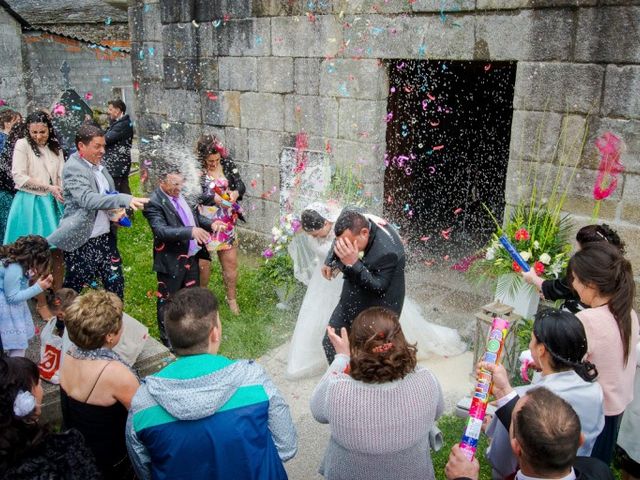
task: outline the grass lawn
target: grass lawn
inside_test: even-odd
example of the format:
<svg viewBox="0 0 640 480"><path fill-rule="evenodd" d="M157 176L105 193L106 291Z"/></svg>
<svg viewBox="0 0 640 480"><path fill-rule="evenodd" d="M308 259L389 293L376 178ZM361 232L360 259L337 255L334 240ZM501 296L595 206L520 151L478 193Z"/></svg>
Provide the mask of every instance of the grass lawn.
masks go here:
<svg viewBox="0 0 640 480"><path fill-rule="evenodd" d="M258 281L257 268L261 261L257 256L241 252L239 260L238 301L242 313L238 316L231 315L225 300L225 292L222 280L220 264L214 258L211 278L209 286L216 295L220 303L220 315L223 329L222 354L234 358L256 358L286 339L295 319L295 307L285 313L275 308L277 301L272 286L262 284ZM125 282L125 311L149 327L151 335L159 339L156 319L156 300L155 293L157 289L156 276L152 269L153 245L152 234L147 221L140 212L135 212L132 228L121 228L118 233L118 246L123 259ZM132 176L130 180L133 194L141 195L138 176Z"/></svg>

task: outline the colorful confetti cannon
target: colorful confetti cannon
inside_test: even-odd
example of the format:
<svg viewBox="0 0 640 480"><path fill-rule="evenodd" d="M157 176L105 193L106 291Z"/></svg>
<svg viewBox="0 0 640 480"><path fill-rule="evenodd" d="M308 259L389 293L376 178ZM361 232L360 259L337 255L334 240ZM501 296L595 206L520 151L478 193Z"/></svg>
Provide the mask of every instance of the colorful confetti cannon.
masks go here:
<svg viewBox="0 0 640 480"><path fill-rule="evenodd" d="M475 390L469 411L469 418L460 444L460 448L468 459L472 461L475 454L481 430L493 384L492 381L492 373L482 368L478 376ZM503 350L505 339L509 325L508 321L498 317L493 319L486 345L486 350L481 361L498 364Z"/></svg>
<svg viewBox="0 0 640 480"><path fill-rule="evenodd" d="M515 262L519 265L524 272L530 272L530 266L522 257L514 247L504 233L499 239L500 242L504 247L510 255Z"/></svg>

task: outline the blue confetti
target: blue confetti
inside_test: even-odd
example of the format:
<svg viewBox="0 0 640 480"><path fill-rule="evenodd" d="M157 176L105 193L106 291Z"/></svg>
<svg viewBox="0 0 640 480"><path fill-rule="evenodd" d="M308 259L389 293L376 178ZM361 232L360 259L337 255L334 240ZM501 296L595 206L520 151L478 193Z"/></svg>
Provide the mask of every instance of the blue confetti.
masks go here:
<svg viewBox="0 0 640 480"><path fill-rule="evenodd" d="M111 81L112 80L108 77L104 77L100 80L104 83L110 83Z"/></svg>
<svg viewBox="0 0 640 480"><path fill-rule="evenodd" d="M346 82L345 82L341 84L339 88L339 92L342 96L346 96L347 98L349 95L349 91L348 93Z"/></svg>
<svg viewBox="0 0 640 480"><path fill-rule="evenodd" d="M144 58L144 50L140 50L138 55L140 60L143 60Z"/></svg>
<svg viewBox="0 0 640 480"><path fill-rule="evenodd" d="M145 144L147 144L151 143L151 141L145 138L141 138L140 141Z"/></svg>
<svg viewBox="0 0 640 480"><path fill-rule="evenodd" d="M375 36L376 36L384 32L385 30L384 28L378 27L372 27L371 30L371 34Z"/></svg>
<svg viewBox="0 0 640 480"><path fill-rule="evenodd" d="M333 64L329 64L327 67L327 72L330 73L335 73L336 71L335 65Z"/></svg>
<svg viewBox="0 0 640 480"><path fill-rule="evenodd" d="M143 12L146 13L150 11L151 7L151 5L149 4L145 4L144 9L143 7Z"/></svg>
<svg viewBox="0 0 640 480"><path fill-rule="evenodd" d="M261 36L256 36L255 43L257 45L261 45L263 42L263 40Z"/></svg>
<svg viewBox="0 0 640 480"><path fill-rule="evenodd" d="M148 47L148 52L151 57L153 57L155 53L155 51L154 47Z"/></svg>
<svg viewBox="0 0 640 480"><path fill-rule="evenodd" d="M426 55L426 46L423 44L419 46L418 51L418 56L423 57Z"/></svg>
<svg viewBox="0 0 640 480"><path fill-rule="evenodd" d="M109 26L112 22L112 18L111 17L107 17L105 21L105 25Z"/></svg>
<svg viewBox="0 0 640 480"><path fill-rule="evenodd" d="M110 276L108 280L111 281L113 281L120 277L119 276L118 274L114 274Z"/></svg>
<svg viewBox="0 0 640 480"><path fill-rule="evenodd" d="M74 110L80 111L81 109L82 108L78 105L73 105L70 107Z"/></svg>
<svg viewBox="0 0 640 480"><path fill-rule="evenodd" d="M215 28L217 28L221 25L222 21L223 20L217 20L212 23Z"/></svg>

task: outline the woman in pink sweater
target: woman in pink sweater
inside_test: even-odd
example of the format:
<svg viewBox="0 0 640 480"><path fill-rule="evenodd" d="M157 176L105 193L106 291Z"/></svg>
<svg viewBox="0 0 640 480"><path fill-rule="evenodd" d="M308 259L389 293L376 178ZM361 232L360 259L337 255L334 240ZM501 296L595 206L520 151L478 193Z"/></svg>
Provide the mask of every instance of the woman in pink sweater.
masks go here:
<svg viewBox="0 0 640 480"><path fill-rule="evenodd" d="M610 465L622 415L627 405L632 401L636 359L635 346L638 340L638 319L633 307L635 287L631 265L622 255L616 247L602 243L586 246L571 258L568 269L571 284L580 297L581 302L591 307L576 314L585 327L588 344L587 360L596 365L599 373L598 379L604 394L605 427L596 441L591 455Z"/></svg>

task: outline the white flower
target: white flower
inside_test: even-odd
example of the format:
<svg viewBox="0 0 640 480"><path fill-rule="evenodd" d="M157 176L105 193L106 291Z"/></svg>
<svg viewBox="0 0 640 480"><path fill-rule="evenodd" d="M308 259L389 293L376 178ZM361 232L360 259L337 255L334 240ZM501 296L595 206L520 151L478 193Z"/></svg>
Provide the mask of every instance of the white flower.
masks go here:
<svg viewBox="0 0 640 480"><path fill-rule="evenodd" d="M521 256L524 260L528 262L530 259L532 255L531 252L527 251L522 251L520 252L519 252Z"/></svg>
<svg viewBox="0 0 640 480"><path fill-rule="evenodd" d="M273 227L272 230L272 235L277 238L278 236L279 238L282 234L282 233L281 229L277 228L278 227Z"/></svg>
<svg viewBox="0 0 640 480"><path fill-rule="evenodd" d="M485 256L486 260L494 260L495 258L495 248L492 246L487 249Z"/></svg>
<svg viewBox="0 0 640 480"><path fill-rule="evenodd" d="M533 242L533 248L536 249L536 250L540 248L540 245L538 241L537 240Z"/></svg>
<svg viewBox="0 0 640 480"><path fill-rule="evenodd" d="M546 253L541 254L539 258L540 262L541 262L545 265L549 265L551 261L551 258L549 254L545 252Z"/></svg>

